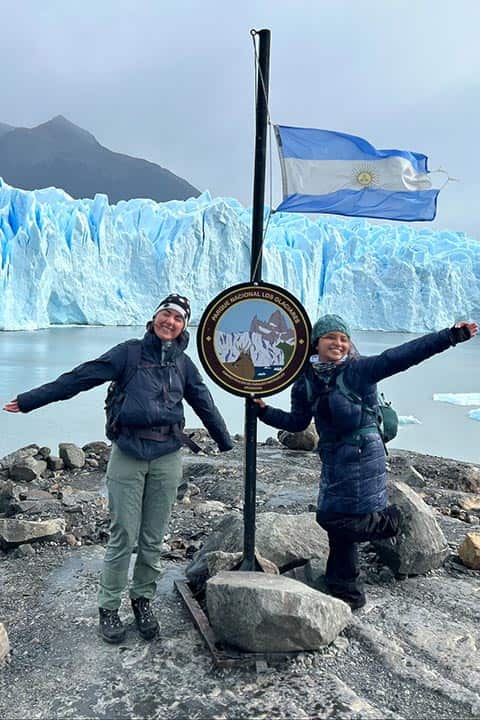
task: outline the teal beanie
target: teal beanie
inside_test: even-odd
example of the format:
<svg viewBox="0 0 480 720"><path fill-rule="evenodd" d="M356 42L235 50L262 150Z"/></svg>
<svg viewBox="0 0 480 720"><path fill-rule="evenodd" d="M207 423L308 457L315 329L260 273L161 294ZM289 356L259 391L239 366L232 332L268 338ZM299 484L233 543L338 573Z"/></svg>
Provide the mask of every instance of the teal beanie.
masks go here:
<svg viewBox="0 0 480 720"><path fill-rule="evenodd" d="M312 345L315 345L319 338L326 334L336 331L344 333L349 338L352 336L348 325L340 316L333 314L328 314L319 318L315 323L312 330Z"/></svg>

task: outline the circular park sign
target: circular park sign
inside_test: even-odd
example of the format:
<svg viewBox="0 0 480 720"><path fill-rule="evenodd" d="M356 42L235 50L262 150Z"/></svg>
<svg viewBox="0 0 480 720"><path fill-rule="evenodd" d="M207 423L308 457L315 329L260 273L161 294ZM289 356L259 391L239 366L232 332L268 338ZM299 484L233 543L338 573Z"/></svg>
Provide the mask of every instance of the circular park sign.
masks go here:
<svg viewBox="0 0 480 720"><path fill-rule="evenodd" d="M198 353L203 366L210 377L225 390L240 396L266 396L279 392L292 383L301 370L308 355L311 325L304 309L293 295L278 286L263 283L259 284L241 284L224 291L209 304L201 318L197 334Z"/></svg>

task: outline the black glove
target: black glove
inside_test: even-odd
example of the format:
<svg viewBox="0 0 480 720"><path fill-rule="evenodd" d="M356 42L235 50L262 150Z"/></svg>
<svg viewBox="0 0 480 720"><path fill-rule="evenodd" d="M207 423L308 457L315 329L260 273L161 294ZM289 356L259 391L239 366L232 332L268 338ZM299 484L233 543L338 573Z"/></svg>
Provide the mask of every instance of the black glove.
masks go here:
<svg viewBox="0 0 480 720"><path fill-rule="evenodd" d="M452 345L454 346L459 343L469 340L471 337L470 331L467 326L462 326L458 327L454 326L449 329Z"/></svg>

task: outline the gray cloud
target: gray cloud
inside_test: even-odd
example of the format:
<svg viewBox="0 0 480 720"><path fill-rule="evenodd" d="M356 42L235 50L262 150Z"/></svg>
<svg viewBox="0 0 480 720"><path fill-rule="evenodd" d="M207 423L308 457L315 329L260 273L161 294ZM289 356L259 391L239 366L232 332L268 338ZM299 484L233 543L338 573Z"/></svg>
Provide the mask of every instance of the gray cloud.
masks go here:
<svg viewBox="0 0 480 720"><path fill-rule="evenodd" d="M373 0L322 2L315 0L249 0L239 3L210 0L153 1L73 0L69 2L22 0L8 7L8 31L2 33L3 56L8 58L8 81L3 83L0 122L31 127L59 113L93 133L106 147L155 161L212 194L236 197L247 206L251 201L254 125L254 83L251 27L272 29L271 84L271 115L274 122L332 129L361 135L378 147L397 147L427 153L431 168L441 165L462 183L449 183L440 196L438 217L433 226L462 230L480 238L480 225L475 213L479 187L477 172L479 155L474 138L480 108L478 34L480 7L476 0L442 3L432 0L381 2ZM280 201L279 171L274 148L274 205Z"/></svg>

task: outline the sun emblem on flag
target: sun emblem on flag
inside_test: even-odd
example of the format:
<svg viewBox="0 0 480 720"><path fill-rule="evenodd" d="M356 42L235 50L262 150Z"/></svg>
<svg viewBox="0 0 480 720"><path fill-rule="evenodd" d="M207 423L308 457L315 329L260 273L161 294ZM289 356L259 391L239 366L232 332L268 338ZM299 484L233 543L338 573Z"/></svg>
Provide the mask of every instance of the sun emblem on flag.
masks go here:
<svg viewBox="0 0 480 720"><path fill-rule="evenodd" d="M368 166L363 166L354 170L354 182L362 188L366 188L375 186L379 183L376 175L372 168Z"/></svg>

